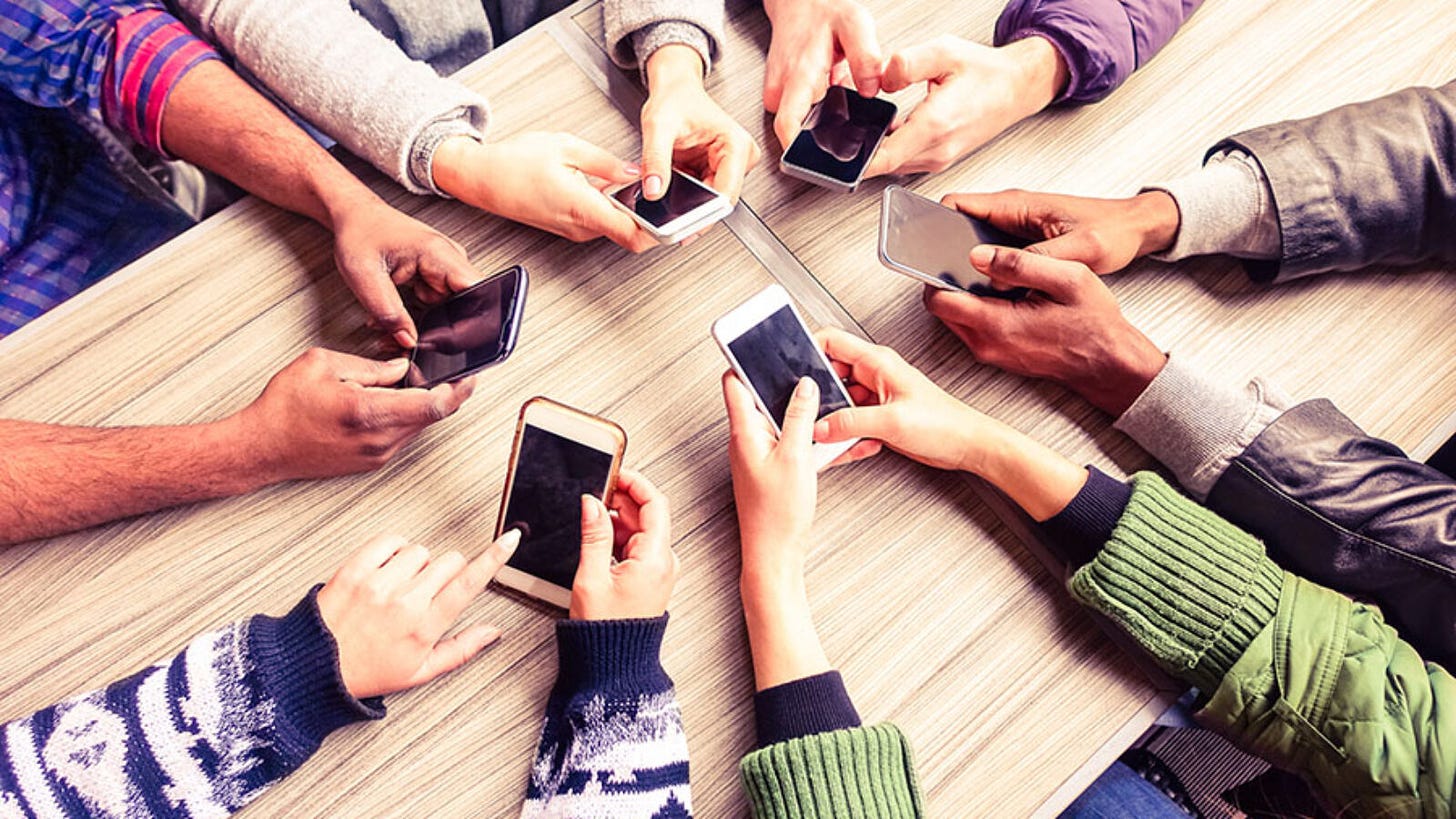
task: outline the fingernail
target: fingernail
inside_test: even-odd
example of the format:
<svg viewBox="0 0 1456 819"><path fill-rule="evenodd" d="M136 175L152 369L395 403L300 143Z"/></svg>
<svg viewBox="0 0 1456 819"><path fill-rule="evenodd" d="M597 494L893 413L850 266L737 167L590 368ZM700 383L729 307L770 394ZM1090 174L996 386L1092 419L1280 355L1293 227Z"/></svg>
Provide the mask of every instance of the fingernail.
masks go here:
<svg viewBox="0 0 1456 819"><path fill-rule="evenodd" d="M647 176L643 182L643 194L649 198L655 198L661 195L663 188L663 182L661 177L655 174Z"/></svg>
<svg viewBox="0 0 1456 819"><path fill-rule="evenodd" d="M504 533L499 540L498 544L500 548L508 557L515 552L521 540L521 530L514 528Z"/></svg>
<svg viewBox="0 0 1456 819"><path fill-rule="evenodd" d="M794 396L797 398L808 398L813 396L818 390L817 384L812 378L805 376L800 379L795 389Z"/></svg>
<svg viewBox="0 0 1456 819"><path fill-rule="evenodd" d="M401 347L408 348L412 348L415 342L413 337L407 330L399 330L394 333L394 339Z"/></svg>
<svg viewBox="0 0 1456 819"><path fill-rule="evenodd" d="M825 420L820 420L815 423L814 430L814 437L817 438L829 435L829 423Z"/></svg>
<svg viewBox="0 0 1456 819"><path fill-rule="evenodd" d="M978 268L982 268L989 267L994 260L996 252L994 247L987 245L978 245L972 248L970 256L971 263Z"/></svg>
<svg viewBox="0 0 1456 819"><path fill-rule="evenodd" d="M624 165L623 170L626 175L637 177L641 175L642 169L638 163L630 162Z"/></svg>
<svg viewBox="0 0 1456 819"><path fill-rule="evenodd" d="M593 523L597 521L601 514L601 505L594 496L584 494L582 497L582 517L584 522Z"/></svg>

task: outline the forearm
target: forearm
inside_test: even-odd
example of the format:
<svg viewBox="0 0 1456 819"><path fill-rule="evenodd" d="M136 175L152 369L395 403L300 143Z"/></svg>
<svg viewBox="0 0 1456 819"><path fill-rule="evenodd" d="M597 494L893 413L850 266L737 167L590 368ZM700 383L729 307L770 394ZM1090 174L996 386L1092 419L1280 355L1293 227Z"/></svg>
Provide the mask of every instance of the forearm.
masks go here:
<svg viewBox="0 0 1456 819"><path fill-rule="evenodd" d="M272 469L258 461L237 416L218 422L191 426L88 428L0 420L0 542L15 543L50 536L180 504L230 496L254 490L273 480Z"/></svg>
<svg viewBox="0 0 1456 819"><path fill-rule="evenodd" d="M770 570L745 573L740 585L755 677L756 690L761 691L786 683L824 673L832 669L815 629L801 568L781 571Z"/></svg>
<svg viewBox="0 0 1456 819"><path fill-rule="evenodd" d="M1043 522L1061 512L1080 491L1087 479L1086 470L1034 439L994 419L987 419L988 423L972 432L967 428L967 435L977 435L981 440L974 442L974 455L968 458L963 468L983 478L1005 494L1036 521Z"/></svg>
<svg viewBox="0 0 1456 819"><path fill-rule="evenodd" d="M351 208L380 202L376 196L277 108L222 63L215 61L195 67L174 89L162 127L163 145L174 155L225 176L248 191L279 206L308 217L333 231L338 219Z"/></svg>

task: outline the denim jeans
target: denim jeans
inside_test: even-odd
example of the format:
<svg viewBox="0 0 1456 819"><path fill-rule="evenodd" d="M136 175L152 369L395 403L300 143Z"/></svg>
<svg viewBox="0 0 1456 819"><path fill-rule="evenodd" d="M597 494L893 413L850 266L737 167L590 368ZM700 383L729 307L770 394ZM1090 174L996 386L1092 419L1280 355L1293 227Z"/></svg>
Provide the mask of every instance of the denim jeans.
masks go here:
<svg viewBox="0 0 1456 819"><path fill-rule="evenodd" d="M1162 792L1121 761L1116 761L1061 814L1062 819L1188 819L1188 814Z"/></svg>

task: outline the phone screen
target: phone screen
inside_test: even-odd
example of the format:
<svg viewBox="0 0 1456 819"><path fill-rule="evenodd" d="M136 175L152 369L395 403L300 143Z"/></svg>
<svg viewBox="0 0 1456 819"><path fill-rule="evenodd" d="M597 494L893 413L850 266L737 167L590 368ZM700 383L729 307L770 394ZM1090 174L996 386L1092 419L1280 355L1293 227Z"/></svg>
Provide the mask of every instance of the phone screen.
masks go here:
<svg viewBox="0 0 1456 819"><path fill-rule="evenodd" d="M643 198L640 180L611 194L622 204L655 227L661 228L714 200L719 195L696 180L674 171L666 193L662 198L654 201Z"/></svg>
<svg viewBox="0 0 1456 819"><path fill-rule="evenodd" d="M411 354L411 363L402 385L409 387L427 387L456 379L504 360L513 350L526 290L526 275L524 268L517 266L494 276L428 309L415 318L419 341Z"/></svg>
<svg viewBox="0 0 1456 819"><path fill-rule="evenodd" d="M730 352L769 411L770 417L781 427L788 404L799 379L805 375L814 378L820 389L819 417L851 405L844 397L836 374L825 367L817 346L789 307L785 305L767 318L727 344Z"/></svg>
<svg viewBox="0 0 1456 819"><path fill-rule="evenodd" d="M900 188L887 189L888 205L885 212L885 254L894 263L938 279L959 289L982 295L1007 296L1011 291L997 291L990 288L988 278L970 265L969 256L972 248L982 243L1024 248L1028 240L1008 234L987 223Z"/></svg>
<svg viewBox="0 0 1456 819"><path fill-rule="evenodd" d="M567 589L572 587L579 560L581 533L581 496L588 493L602 499L610 477L614 453L602 451L528 424L523 429L502 532L518 527L522 534L521 544L507 564L521 571Z"/></svg>
<svg viewBox="0 0 1456 819"><path fill-rule="evenodd" d="M853 90L831 85L822 101L815 105L806 119L803 128L783 156L783 162L850 185L858 182L875 149L891 124L896 110L895 105L885 100L863 97Z"/></svg>

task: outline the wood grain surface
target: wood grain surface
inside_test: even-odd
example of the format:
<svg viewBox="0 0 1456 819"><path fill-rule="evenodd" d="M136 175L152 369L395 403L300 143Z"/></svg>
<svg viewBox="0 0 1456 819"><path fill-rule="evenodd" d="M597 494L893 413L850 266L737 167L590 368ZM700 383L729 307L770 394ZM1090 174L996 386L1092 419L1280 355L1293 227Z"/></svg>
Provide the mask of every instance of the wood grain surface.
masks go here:
<svg viewBox="0 0 1456 819"><path fill-rule="evenodd" d="M752 743L751 678L736 587L738 560L718 377L725 365L707 333L712 320L773 279L724 228L690 245L633 256L603 242L580 246L447 202L410 196L372 172L359 171L392 202L461 241L483 273L521 262L534 276L520 346L511 361L487 373L465 407L375 474L278 486L249 496L187 507L0 551L0 719L11 719L134 671L215 625L259 611L281 613L373 533L399 532L435 548L481 549L494 522L517 408L538 393L608 416L628 430L627 460L670 494L682 571L663 657L679 691L689 734L696 813L707 818L743 815L736 760ZM866 720L894 720L911 736L932 815L1017 816L1058 807L1042 803L1154 701L1154 688L1106 639L962 480L886 456L824 478L809 583L820 631ZM369 353L363 315L333 270L331 240L318 226L248 198L1 342L0 415L81 425L177 423L215 418L244 406L276 371L309 345ZM1456 8L1418 1L1294 4L1250 0L1205 7L1165 51L1109 100L1093 107L1041 114L941 175L907 180L920 193L1023 187L1117 195L1195 167L1206 145L1234 130L1453 75ZM1155 339L1234 383L1261 373L1298 396L1328 395L1372 431L1409 446L1456 409L1455 335L1446 331L1453 287L1438 268L1349 275L1270 289L1252 287L1229 262L1139 266L1111 281L1129 316ZM507 816L517 814L554 665L553 611L492 590L464 618L501 624L507 636L459 673L391 699L389 719L339 731L307 766L247 810L253 816ZM744 197L856 319L967 400L1079 458L1116 471L1142 468L1148 459L1079 398L981 368L920 307L918 286L879 267L873 254L880 182L844 196L783 178L759 97L769 29L760 9L735 3L712 91L766 148ZM637 132L543 32L534 31L468 68L461 77L491 98L494 134L566 129L629 158L638 152ZM888 49L951 32L988 42L999 3L872 2ZM600 30L600 6L580 4L565 12L588 31Z"/></svg>

